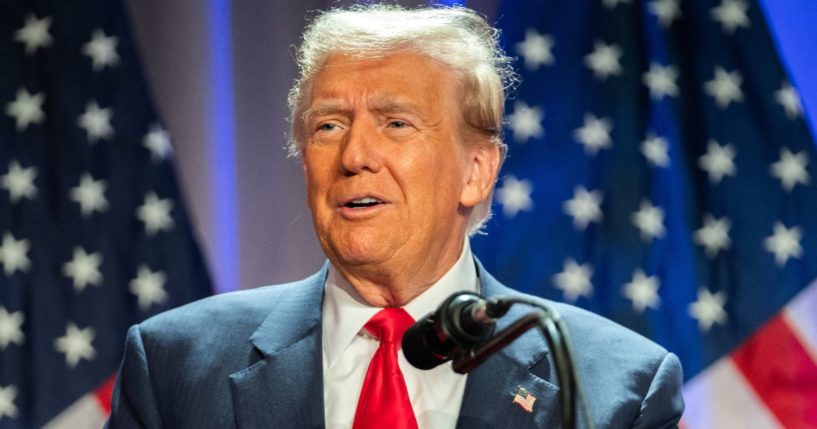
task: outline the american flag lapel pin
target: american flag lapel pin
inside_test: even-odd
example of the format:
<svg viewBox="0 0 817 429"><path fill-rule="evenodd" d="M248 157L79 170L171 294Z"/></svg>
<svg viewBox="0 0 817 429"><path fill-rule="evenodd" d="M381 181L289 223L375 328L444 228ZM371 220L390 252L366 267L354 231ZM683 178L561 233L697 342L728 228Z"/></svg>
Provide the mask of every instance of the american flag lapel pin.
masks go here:
<svg viewBox="0 0 817 429"><path fill-rule="evenodd" d="M528 391L528 390L521 386L518 386L514 393L513 403L518 405L524 410L530 413L534 412L533 411L533 405L537 398Z"/></svg>

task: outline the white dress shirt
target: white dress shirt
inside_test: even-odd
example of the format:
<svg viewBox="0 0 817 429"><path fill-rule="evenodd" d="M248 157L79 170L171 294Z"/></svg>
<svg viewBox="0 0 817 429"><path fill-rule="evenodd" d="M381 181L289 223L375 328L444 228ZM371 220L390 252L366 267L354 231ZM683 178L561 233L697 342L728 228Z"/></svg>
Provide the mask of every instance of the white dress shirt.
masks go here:
<svg viewBox="0 0 817 429"><path fill-rule="evenodd" d="M380 343L363 328L367 321L382 309L368 305L338 272L330 266L326 282L322 307L323 317L323 379L326 428L331 429L344 429L352 427L359 396L369 364ZM420 429L431 428L437 429L454 428L458 417L465 389L466 376L453 372L450 361L431 370L419 370L408 364L401 349L398 353L398 362L405 379L410 400ZM467 238L459 259L437 282L403 308L416 320L435 310L442 301L456 291L478 291L478 278Z"/></svg>

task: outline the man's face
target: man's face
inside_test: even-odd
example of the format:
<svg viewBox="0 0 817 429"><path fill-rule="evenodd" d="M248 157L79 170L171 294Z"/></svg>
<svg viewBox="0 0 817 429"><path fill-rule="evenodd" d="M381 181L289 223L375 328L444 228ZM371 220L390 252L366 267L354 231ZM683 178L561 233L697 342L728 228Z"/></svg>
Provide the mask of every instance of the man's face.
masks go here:
<svg viewBox="0 0 817 429"><path fill-rule="evenodd" d="M424 266L453 262L460 251L470 209L487 195L483 176L486 170L484 155L494 153L493 149L463 142L459 128L460 114L456 83L449 69L421 55L401 53L377 60L363 60L341 55L333 56L313 80L303 121L305 139L303 159L308 191L308 201L319 240L328 257L346 271L358 269L375 273L391 270L422 270Z"/></svg>

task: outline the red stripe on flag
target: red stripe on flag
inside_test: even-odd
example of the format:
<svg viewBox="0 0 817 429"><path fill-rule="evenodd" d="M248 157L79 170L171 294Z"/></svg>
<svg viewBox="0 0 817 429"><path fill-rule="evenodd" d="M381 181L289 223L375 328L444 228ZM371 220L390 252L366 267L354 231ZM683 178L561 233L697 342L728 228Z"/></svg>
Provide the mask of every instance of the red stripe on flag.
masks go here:
<svg viewBox="0 0 817 429"><path fill-rule="evenodd" d="M782 424L787 428L817 428L817 365L783 318L779 314L769 322L732 354L732 360L768 407Z"/></svg>
<svg viewBox="0 0 817 429"><path fill-rule="evenodd" d="M116 373L108 378L105 382L96 389L95 389L93 393L96 398L99 405L102 410L104 410L105 414L109 414L111 410L111 401L113 389L116 377Z"/></svg>

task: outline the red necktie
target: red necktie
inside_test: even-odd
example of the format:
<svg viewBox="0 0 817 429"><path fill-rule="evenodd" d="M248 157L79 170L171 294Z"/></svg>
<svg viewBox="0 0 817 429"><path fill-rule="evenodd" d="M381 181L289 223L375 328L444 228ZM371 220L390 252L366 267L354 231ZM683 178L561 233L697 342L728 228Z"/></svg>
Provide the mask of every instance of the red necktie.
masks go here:
<svg viewBox="0 0 817 429"><path fill-rule="evenodd" d="M372 317L363 327L378 338L380 344L371 361L364 381L356 411L353 429L366 429L387 427L397 429L417 429L418 427L411 405L404 378L398 365L397 354L405 330L414 323L413 318L402 308L385 308Z"/></svg>

